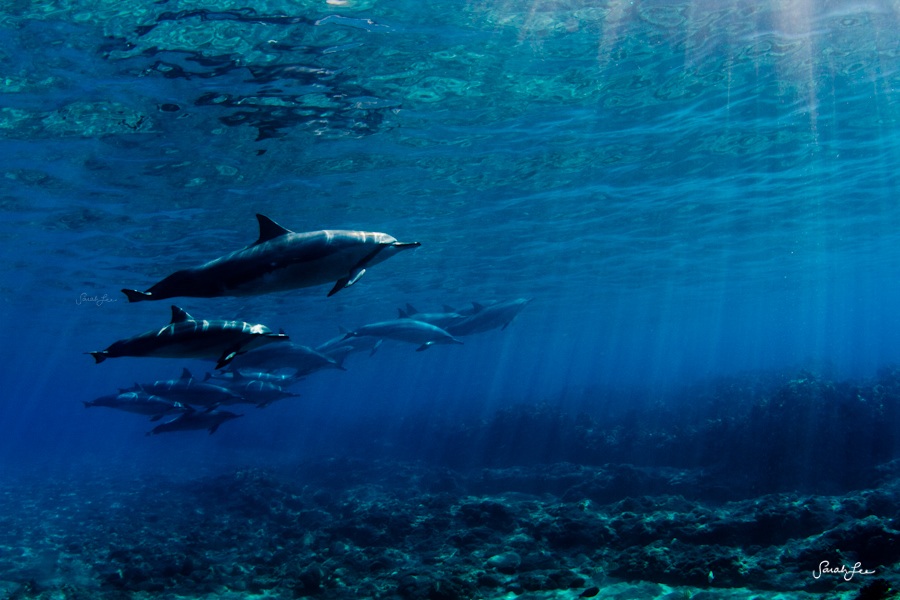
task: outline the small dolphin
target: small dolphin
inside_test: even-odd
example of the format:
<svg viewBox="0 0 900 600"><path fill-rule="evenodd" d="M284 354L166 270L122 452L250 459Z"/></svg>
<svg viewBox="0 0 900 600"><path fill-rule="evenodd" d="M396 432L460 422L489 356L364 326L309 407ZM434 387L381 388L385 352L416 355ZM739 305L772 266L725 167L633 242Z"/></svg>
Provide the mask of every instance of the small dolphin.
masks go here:
<svg viewBox="0 0 900 600"><path fill-rule="evenodd" d="M104 350L90 353L98 364L107 359L126 356L140 357L191 358L217 359L216 369L228 364L239 354L271 342L288 340L288 335L275 333L265 326L238 321L216 320L196 320L181 308L172 305L172 322L161 329L150 331L117 341Z"/></svg>
<svg viewBox="0 0 900 600"><path fill-rule="evenodd" d="M392 339L421 345L416 351L423 351L435 344L460 344L464 343L442 329L427 323L408 318L387 321L366 325L345 335L346 339L361 336Z"/></svg>
<svg viewBox="0 0 900 600"><path fill-rule="evenodd" d="M486 306L473 302L473 311L462 320L448 326L447 331L453 335L464 336L499 328L504 330L509 324L524 308L532 300L521 298L511 301L497 302Z"/></svg>
<svg viewBox="0 0 900 600"><path fill-rule="evenodd" d="M331 230L297 233L282 227L267 217L257 213L260 231L258 240L253 244L196 267L176 271L151 287L145 292L129 289L122 289L130 302L163 299L180 296L203 297L246 296L313 286L335 282L328 296L356 283L369 267L386 260L401 250L420 246L420 242L400 242L388 234L377 232Z"/></svg>
<svg viewBox="0 0 900 600"><path fill-rule="evenodd" d="M299 395L284 390L281 386L268 382L245 377L236 370L229 379L212 379L212 375L208 373L205 381L213 381L240 396L242 402L256 405L260 408L266 407L274 401Z"/></svg>
<svg viewBox="0 0 900 600"><path fill-rule="evenodd" d="M184 368L181 377L176 380L162 380L149 384L136 384L134 390L152 394L190 406L214 407L225 404L236 404L242 401L240 394L224 386L194 379L188 369Z"/></svg>
<svg viewBox="0 0 900 600"><path fill-rule="evenodd" d="M112 395L107 395L99 397L92 401L83 401L85 408L98 407L106 407L143 415L151 416L151 421L157 421L164 416L188 411L190 408L178 402L157 396L141 391L130 391Z"/></svg>
<svg viewBox="0 0 900 600"><path fill-rule="evenodd" d="M228 369L218 372L208 373L203 381L228 387L226 384L241 379L247 379L269 383L283 388L297 383L301 379L293 374L286 374L274 373L262 370L243 369L239 372L231 365Z"/></svg>
<svg viewBox="0 0 900 600"><path fill-rule="evenodd" d="M411 304L406 304L406 309L398 309L398 318L410 318L431 324L446 330L451 326L461 321L466 317L454 311L447 311L440 313L422 313L418 311Z"/></svg>
<svg viewBox="0 0 900 600"><path fill-rule="evenodd" d="M327 341L320 345L315 347L316 351L326 355L335 360L338 364L342 365L347 356L354 353L361 352L369 352L370 357L374 355L382 343L383 339L364 337L347 337L349 331L343 327L339 327L340 335Z"/></svg>
<svg viewBox="0 0 900 600"><path fill-rule="evenodd" d="M149 432L145 435L154 435L167 432L191 430L208 429L210 435L214 434L221 424L244 415L232 413L233 412L209 409L205 411L192 411L186 412L174 419L156 426Z"/></svg>
<svg viewBox="0 0 900 600"><path fill-rule="evenodd" d="M300 377L325 368L345 369L333 359L309 347L292 343L287 343L260 348L246 353L235 359L232 365L233 369L239 371L258 369L272 370L285 369L293 369L295 377Z"/></svg>

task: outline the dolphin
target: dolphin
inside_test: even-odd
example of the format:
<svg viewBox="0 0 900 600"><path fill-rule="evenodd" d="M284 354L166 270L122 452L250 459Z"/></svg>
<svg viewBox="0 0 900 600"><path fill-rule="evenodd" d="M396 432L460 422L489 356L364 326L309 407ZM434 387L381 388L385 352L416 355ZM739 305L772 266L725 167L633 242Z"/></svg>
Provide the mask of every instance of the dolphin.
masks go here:
<svg viewBox="0 0 900 600"><path fill-rule="evenodd" d="M158 396L190 406L212 407L224 404L236 404L244 401L240 394L224 386L194 379L188 369L184 368L181 377L175 380L165 380L157 381L151 384L137 384L133 389Z"/></svg>
<svg viewBox="0 0 900 600"><path fill-rule="evenodd" d="M156 421L167 415L176 413L185 412L191 409L183 404L142 391L128 391L117 394L101 396L91 401L83 401L85 408L98 407L107 407L133 413L151 416L151 421Z"/></svg>
<svg viewBox="0 0 900 600"><path fill-rule="evenodd" d="M213 381L240 396L241 402L253 404L260 408L266 407L274 401L290 397L296 397L300 395L286 391L280 386L273 383L242 376L239 371L235 371L229 379L212 379L212 375L207 373L206 381Z"/></svg>
<svg viewBox="0 0 900 600"><path fill-rule="evenodd" d="M270 383L282 388L296 384L301 379L293 374L285 374L273 373L262 370L250 370L246 369L239 372L231 366L223 371L206 374L204 381L227 387L229 383L242 379L246 379Z"/></svg>
<svg viewBox="0 0 900 600"><path fill-rule="evenodd" d="M251 349L276 341L288 341L288 336L282 333L277 334L264 325L224 320L196 320L184 310L173 305L171 323L158 330L153 330L117 341L104 350L89 352L98 364L109 358L124 357L209 358L217 360L216 369L228 364L238 355Z"/></svg>
<svg viewBox="0 0 900 600"><path fill-rule="evenodd" d="M258 369L272 370L285 369L294 369L294 377L300 377L325 368L345 369L332 358L309 347L293 343L287 343L260 348L244 354L236 358L232 364L233 369L239 371Z"/></svg>
<svg viewBox="0 0 900 600"><path fill-rule="evenodd" d="M407 303L405 309L398 308L398 318L409 318L428 323L446 330L451 326L463 320L464 316L452 310L439 313L423 313L418 311L411 305Z"/></svg>
<svg viewBox="0 0 900 600"><path fill-rule="evenodd" d="M456 336L464 336L487 331L495 328L505 329L514 318L521 312L531 299L520 298L515 300L499 302L485 306L476 302L472 302L473 308L471 313L463 319L448 326L446 331Z"/></svg>
<svg viewBox="0 0 900 600"><path fill-rule="evenodd" d="M244 415L232 413L233 412L208 409L210 410L200 411L193 410L182 414L170 421L158 425L145 435L154 435L168 432L189 430L208 429L210 435L214 434L221 424Z"/></svg>
<svg viewBox="0 0 900 600"><path fill-rule="evenodd" d="M130 302L157 300L181 296L199 297L246 296L313 286L334 282L328 297L356 283L369 267L386 260L401 250L420 246L420 242L400 242L388 234L377 232L338 230L327 230L299 233L286 229L265 216L257 213L259 225L259 239L251 245L198 266L174 272L144 292L130 289L122 289Z"/></svg>
<svg viewBox="0 0 900 600"><path fill-rule="evenodd" d="M392 339L421 345L416 350L423 351L435 344L462 344L462 342L446 331L434 325L413 319L407 318L381 322L365 325L356 330L346 334L345 339L361 336Z"/></svg>
<svg viewBox="0 0 900 600"><path fill-rule="evenodd" d="M377 351L383 340L378 338L360 337L353 337L347 338L348 330L343 327L339 327L340 335L325 342L315 347L315 350L330 357L335 360L338 364L342 365L347 356L354 353L368 351L370 356L373 356Z"/></svg>

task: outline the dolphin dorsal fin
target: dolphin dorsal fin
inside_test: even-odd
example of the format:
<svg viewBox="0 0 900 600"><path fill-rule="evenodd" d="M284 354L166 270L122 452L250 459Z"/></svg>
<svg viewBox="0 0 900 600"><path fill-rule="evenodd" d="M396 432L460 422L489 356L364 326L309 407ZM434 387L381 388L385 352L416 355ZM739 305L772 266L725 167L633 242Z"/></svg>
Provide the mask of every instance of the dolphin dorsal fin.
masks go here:
<svg viewBox="0 0 900 600"><path fill-rule="evenodd" d="M400 308L398 308L398 318L403 319L409 318L409 314L404 309Z"/></svg>
<svg viewBox="0 0 900 600"><path fill-rule="evenodd" d="M254 245L257 245L293 232L281 226L269 218L261 214L257 214L256 216L258 220L260 231L259 238Z"/></svg>
<svg viewBox="0 0 900 600"><path fill-rule="evenodd" d="M418 313L419 311L413 306L407 302L406 307L406 311L409 315L413 315Z"/></svg>
<svg viewBox="0 0 900 600"><path fill-rule="evenodd" d="M172 317L171 324L194 320L192 316L184 310L179 307L172 305Z"/></svg>
<svg viewBox="0 0 900 600"><path fill-rule="evenodd" d="M472 303L474 311L476 313L481 311L484 309L484 305L481 304L473 301Z"/></svg>
<svg viewBox="0 0 900 600"><path fill-rule="evenodd" d="M193 379L193 377L191 373L187 368L183 368L183 370L182 374L180 378L182 380L188 380Z"/></svg>

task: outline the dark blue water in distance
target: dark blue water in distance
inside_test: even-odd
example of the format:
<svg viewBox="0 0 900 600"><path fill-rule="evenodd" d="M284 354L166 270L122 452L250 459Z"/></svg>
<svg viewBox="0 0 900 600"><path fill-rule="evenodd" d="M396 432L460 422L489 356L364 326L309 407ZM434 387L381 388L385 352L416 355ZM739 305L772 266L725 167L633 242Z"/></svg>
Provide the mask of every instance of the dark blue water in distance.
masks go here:
<svg viewBox="0 0 900 600"><path fill-rule="evenodd" d="M11 598L753 598L891 598L898 589L900 413L900 5L890 1L535 0L530 2L160 0L156 1L10 1L0 6L0 209L3 396L0 414L0 592ZM86 353L169 322L172 303L201 319L237 319L285 330L295 343L316 346L347 329L394 318L407 303L429 313L530 298L512 323L425 350L395 341L308 376L289 389L300 395L265 406L226 407L244 415L210 435L201 430L152 435L149 417L82 404L134 384L177 378L184 367L201 379L214 363L195 359L115 358L96 365ZM422 245L373 267L353 286L327 298L328 285L260 295L128 303L120 288L146 289L175 270L198 265L256 241L258 212L295 231L350 229L384 232ZM857 563L868 572L840 575L826 570Z"/></svg>

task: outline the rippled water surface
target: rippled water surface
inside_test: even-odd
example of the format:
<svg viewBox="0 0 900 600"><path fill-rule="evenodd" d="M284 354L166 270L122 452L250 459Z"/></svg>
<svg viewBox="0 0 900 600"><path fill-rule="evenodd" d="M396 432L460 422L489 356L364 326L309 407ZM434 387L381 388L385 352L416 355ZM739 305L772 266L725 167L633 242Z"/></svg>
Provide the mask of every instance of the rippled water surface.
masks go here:
<svg viewBox="0 0 900 600"><path fill-rule="evenodd" d="M81 353L169 320L164 303L128 306L119 288L145 288L173 270L205 261L256 240L255 212L266 214L292 229L345 228L384 231L423 247L372 270L357 286L327 300L321 288L246 299L186 300L179 302L198 316L260 319L312 345L347 327L390 317L406 302L427 309L525 297L535 299L514 327L487 345L402 368L411 378L422 366L438 380L459 369L497 393L519 394L521 386L553 393L568 384L660 382L813 361L862 375L896 358L900 204L896 202L900 68L897 6L890 2L502 2L470 3L345 1L260 3L175 1L144 3L69 1L7 4L0 20L2 191L2 284L7 356L17 395L48 392L47 374L84 378L91 389L108 376L130 378L136 364L95 367ZM78 303L83 296L112 301Z"/></svg>

